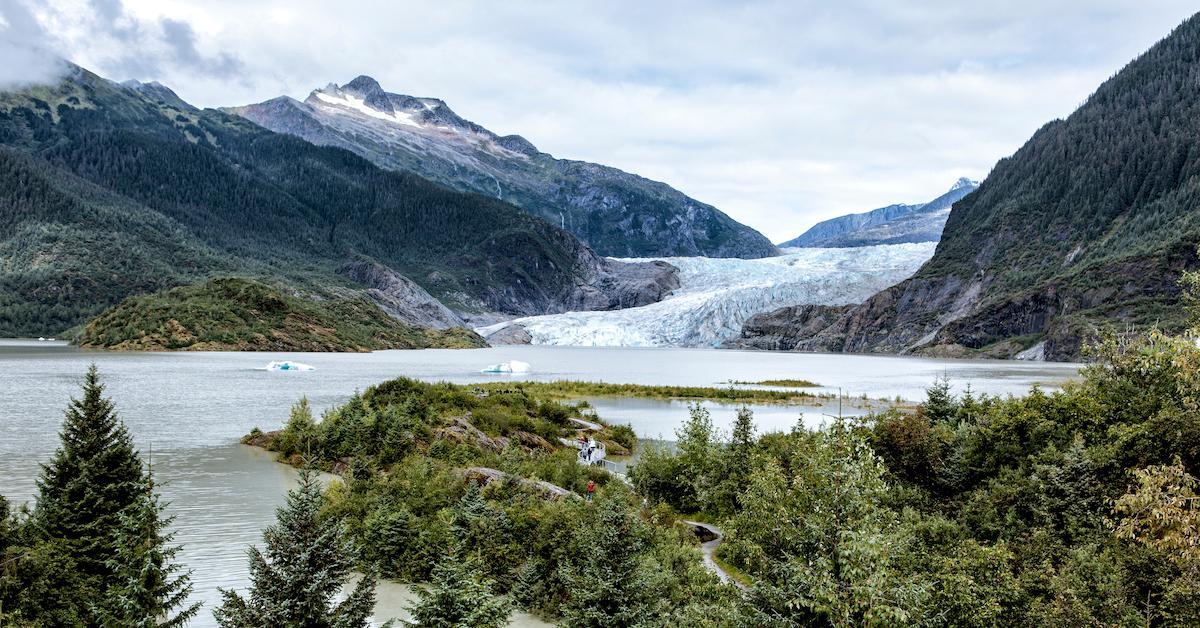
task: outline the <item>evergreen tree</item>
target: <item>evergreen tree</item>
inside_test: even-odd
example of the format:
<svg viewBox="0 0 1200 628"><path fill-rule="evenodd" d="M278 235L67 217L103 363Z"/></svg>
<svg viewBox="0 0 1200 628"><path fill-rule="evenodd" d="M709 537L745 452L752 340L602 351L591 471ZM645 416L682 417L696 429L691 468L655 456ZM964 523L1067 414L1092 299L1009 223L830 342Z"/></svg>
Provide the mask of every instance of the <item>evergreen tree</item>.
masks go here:
<svg viewBox="0 0 1200 628"><path fill-rule="evenodd" d="M351 550L340 522L319 517L323 499L317 477L311 471L301 471L298 487L289 492L286 505L277 510L277 523L264 531L265 552L255 547L248 549L252 584L248 599L231 590L222 590L223 604L213 611L217 621L223 628L247 628L265 626L316 628L354 628L367 626L375 603L375 578L371 575L364 577L345 600L337 605L331 603L345 583L354 565Z"/></svg>
<svg viewBox="0 0 1200 628"><path fill-rule="evenodd" d="M411 576L412 557L410 553L417 539L417 531L414 527L413 517L408 509L403 506L389 506L377 508L364 522L366 542L362 548L367 558L377 565L383 577L407 579Z"/></svg>
<svg viewBox="0 0 1200 628"><path fill-rule="evenodd" d="M741 456L748 456L748 451L754 446L756 426L753 421L753 413L749 408L743 407L738 410L736 416L731 438L731 443L730 448Z"/></svg>
<svg viewBox="0 0 1200 628"><path fill-rule="evenodd" d="M450 527L458 543L468 548L475 548L479 542L484 541L480 537L481 525L489 514L490 510L487 503L484 499L479 485L474 482L470 482L467 491L453 509L451 517Z"/></svg>
<svg viewBox="0 0 1200 628"><path fill-rule="evenodd" d="M58 539L68 544L79 569L84 576L107 578L112 575L111 559L115 531L120 529L120 514L139 501L145 481L142 463L125 426L119 420L110 399L105 398L96 367L92 365L85 376L82 399L71 399L60 436L62 444L50 464L44 465L37 485L36 526L43 539Z"/></svg>
<svg viewBox="0 0 1200 628"><path fill-rule="evenodd" d="M476 557L456 551L448 555L434 568L430 585L427 589L417 589L420 601L409 609L416 625L426 628L498 628L507 624L512 608L508 598L494 595L494 584L487 578L481 565Z"/></svg>
<svg viewBox="0 0 1200 628"><path fill-rule="evenodd" d="M931 422L936 423L948 421L956 415L957 407L951 394L949 378L944 375L937 379L933 385L926 389L927 399L922 406L925 414L930 418Z"/></svg>
<svg viewBox="0 0 1200 628"><path fill-rule="evenodd" d="M643 557L649 542L649 529L637 513L618 496L599 499L594 515L578 531L573 547L586 548L582 551L570 552L565 562L560 566L560 576L566 586L568 598L561 607L565 625L584 627L631 626L651 622L654 618L654 603L660 599L661 584Z"/></svg>
<svg viewBox="0 0 1200 628"><path fill-rule="evenodd" d="M184 606L192 588L189 572L182 572L182 566L172 561L182 547L170 544L174 534L166 531L175 517L163 517L165 508L154 491L152 480L148 479L139 500L120 515L120 522L114 554L108 563L113 575L103 592L103 599L96 611L100 626L116 628L136 627L153 628L171 628L183 625L199 612L200 603ZM175 609L182 609L172 617Z"/></svg>
<svg viewBox="0 0 1200 628"><path fill-rule="evenodd" d="M715 489L719 449L715 432L709 411L697 403L690 406L690 418L682 427L676 430L677 450L684 484L690 488L690 495L684 497L681 505L685 511L703 510L709 507L714 497L713 493Z"/></svg>
<svg viewBox="0 0 1200 628"><path fill-rule="evenodd" d="M722 513L731 513L736 511L740 502L740 493L745 487L751 471L756 426L753 421L753 412L748 408L743 407L737 411L730 442L722 454L724 476L721 480L713 508Z"/></svg>

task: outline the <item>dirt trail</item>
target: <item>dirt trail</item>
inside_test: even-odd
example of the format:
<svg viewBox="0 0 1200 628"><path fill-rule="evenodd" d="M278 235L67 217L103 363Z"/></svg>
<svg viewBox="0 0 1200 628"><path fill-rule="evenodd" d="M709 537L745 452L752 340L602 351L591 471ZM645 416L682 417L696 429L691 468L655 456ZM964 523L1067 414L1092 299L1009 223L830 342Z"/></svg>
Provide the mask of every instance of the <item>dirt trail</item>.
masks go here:
<svg viewBox="0 0 1200 628"><path fill-rule="evenodd" d="M715 561L714 556L724 537L724 532L714 525L690 520L681 521L696 528L703 528L716 537L701 544L701 549L704 563L707 568L718 576L722 582L731 583L744 590L746 586L731 576Z"/></svg>

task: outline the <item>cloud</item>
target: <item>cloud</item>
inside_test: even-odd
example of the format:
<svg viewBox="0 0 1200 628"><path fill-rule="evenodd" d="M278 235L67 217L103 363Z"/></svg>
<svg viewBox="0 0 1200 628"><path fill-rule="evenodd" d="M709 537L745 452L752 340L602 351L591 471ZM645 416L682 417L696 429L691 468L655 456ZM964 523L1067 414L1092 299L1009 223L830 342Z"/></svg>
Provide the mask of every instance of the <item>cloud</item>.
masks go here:
<svg viewBox="0 0 1200 628"><path fill-rule="evenodd" d="M390 91L442 98L460 114L502 134L518 133L556 156L595 161L664 181L779 240L793 237L818 220L893 203L929 200L961 176L980 178L1049 119L1067 115L1105 79L1195 11L1186 0L1081 0L962 3L957 0L899 3L889 0L816 0L544 2L540 0L407 2L296 0L59 0L34 12L62 55L110 78L157 79L200 107L245 104L285 94L302 98L315 87L369 73Z"/></svg>
<svg viewBox="0 0 1200 628"><path fill-rule="evenodd" d="M14 0L0 0L0 60L0 89L17 88L34 84L52 83L64 73L66 66L47 46L49 42L45 32L37 21L24 6Z"/></svg>
<svg viewBox="0 0 1200 628"><path fill-rule="evenodd" d="M158 15L150 16L130 11L122 0L63 0L54 4L39 7L37 17L50 33L48 38L64 57L114 79L123 80L129 78L153 80L179 75L228 81L242 81L242 63L236 54L224 50L202 51L194 27L184 19ZM3 0L15 5L17 0Z"/></svg>
<svg viewBox="0 0 1200 628"><path fill-rule="evenodd" d="M163 41L168 45L174 59L182 68L191 70L203 75L218 77L233 77L241 70L242 64L236 57L228 53L222 52L206 57L197 50L195 33L187 22L166 18L162 18L159 23L163 36Z"/></svg>

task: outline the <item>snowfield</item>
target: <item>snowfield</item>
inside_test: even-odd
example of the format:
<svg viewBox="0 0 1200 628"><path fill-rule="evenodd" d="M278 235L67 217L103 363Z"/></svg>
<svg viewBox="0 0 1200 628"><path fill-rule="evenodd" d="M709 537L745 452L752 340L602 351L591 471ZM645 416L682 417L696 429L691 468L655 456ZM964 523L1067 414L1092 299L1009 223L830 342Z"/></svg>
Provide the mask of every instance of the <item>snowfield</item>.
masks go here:
<svg viewBox="0 0 1200 628"><path fill-rule="evenodd" d="M913 274L934 252L936 242L851 248L793 249L778 257L752 260L693 257L659 258L679 268L681 288L659 303L624 310L577 312L521 318L514 320L530 334L532 344L588 346L659 346L692 347L717 346L740 333L743 322L755 314L787 306L806 304L840 305L858 303ZM485 337L511 323L502 323L475 330Z"/></svg>

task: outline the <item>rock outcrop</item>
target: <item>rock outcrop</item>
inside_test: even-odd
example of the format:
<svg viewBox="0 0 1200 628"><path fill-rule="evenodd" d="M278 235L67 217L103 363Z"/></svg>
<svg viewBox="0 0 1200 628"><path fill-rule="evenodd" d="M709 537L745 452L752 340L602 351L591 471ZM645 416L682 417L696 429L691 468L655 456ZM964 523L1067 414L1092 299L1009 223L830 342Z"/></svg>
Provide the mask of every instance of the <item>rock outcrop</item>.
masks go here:
<svg viewBox="0 0 1200 628"><path fill-rule="evenodd" d="M725 343L726 348L746 349L779 350L789 351L802 349L808 340L830 326L854 306L801 305L781 308L773 311L756 315L745 322L740 336Z"/></svg>
<svg viewBox="0 0 1200 628"><path fill-rule="evenodd" d="M391 316L413 325L442 329L467 326L462 319L416 283L390 268L376 262L360 260L346 264L339 269L338 273L366 287L363 294Z"/></svg>
<svg viewBox="0 0 1200 628"><path fill-rule="evenodd" d="M471 445L486 451L501 452L514 442L528 452L543 451L552 451L556 448L541 436L523 431L515 431L511 438L502 436L491 437L473 425L470 421L470 415L451 419L447 424L437 429L435 438L451 442Z"/></svg>

